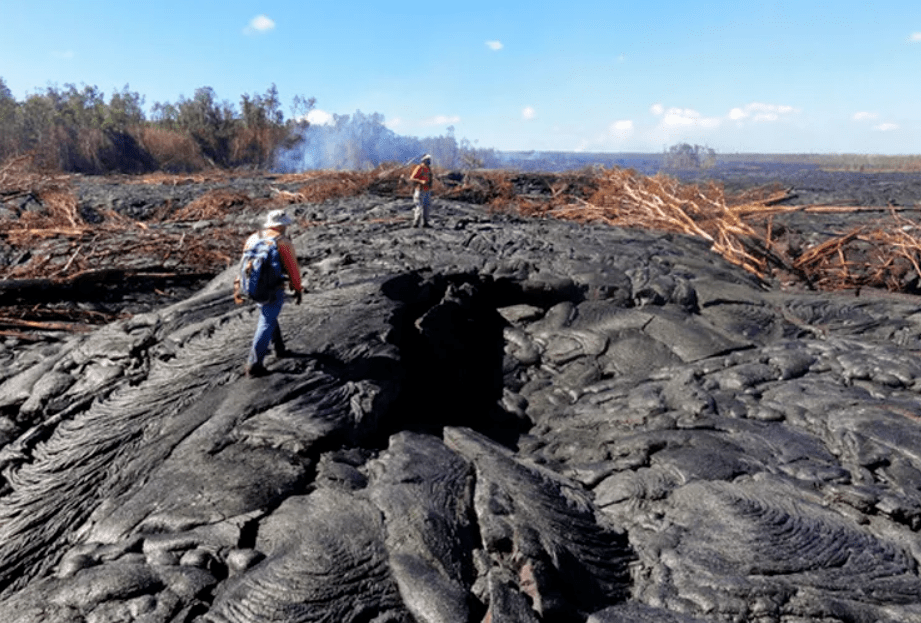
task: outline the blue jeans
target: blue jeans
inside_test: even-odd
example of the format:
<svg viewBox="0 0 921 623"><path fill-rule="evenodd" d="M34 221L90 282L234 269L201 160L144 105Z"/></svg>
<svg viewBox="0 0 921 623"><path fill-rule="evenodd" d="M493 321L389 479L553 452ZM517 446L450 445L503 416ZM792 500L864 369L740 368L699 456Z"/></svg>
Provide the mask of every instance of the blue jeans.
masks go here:
<svg viewBox="0 0 921 623"><path fill-rule="evenodd" d="M268 302L258 305L260 311L259 318L248 360L248 364L262 364L264 358L267 353L270 343L275 342L276 350L282 345L280 328L278 324L278 320L284 301L284 290L279 288Z"/></svg>
<svg viewBox="0 0 921 623"><path fill-rule="evenodd" d="M428 226L429 213L431 202L431 191L424 191L418 188L414 192L414 215L413 226Z"/></svg>

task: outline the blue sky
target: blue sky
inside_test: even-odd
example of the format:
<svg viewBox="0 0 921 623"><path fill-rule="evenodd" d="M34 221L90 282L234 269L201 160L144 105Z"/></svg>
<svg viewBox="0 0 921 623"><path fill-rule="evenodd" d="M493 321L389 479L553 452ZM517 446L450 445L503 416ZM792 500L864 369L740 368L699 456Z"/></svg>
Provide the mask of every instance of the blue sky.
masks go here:
<svg viewBox="0 0 921 623"><path fill-rule="evenodd" d="M263 94L274 82L286 109L296 94L316 98L315 122L330 114L381 113L394 132L417 137L441 135L452 125L457 137L502 150L659 151L680 141L710 146L718 152L919 154L921 148L921 3L916 0L871 2L846 0L616 1L520 2L516 0L448 2L175 1L142 3L102 0L0 0L0 75L18 100L51 85L92 85L109 94L126 86L145 97L146 106L193 96L197 87L212 86L218 97L238 104L241 94Z"/></svg>

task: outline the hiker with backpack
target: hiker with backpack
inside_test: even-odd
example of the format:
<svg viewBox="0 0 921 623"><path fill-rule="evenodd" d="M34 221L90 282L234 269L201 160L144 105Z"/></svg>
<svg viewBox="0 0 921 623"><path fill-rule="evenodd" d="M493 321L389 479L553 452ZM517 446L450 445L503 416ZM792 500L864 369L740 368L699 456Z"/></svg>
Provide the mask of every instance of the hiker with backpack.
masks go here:
<svg viewBox="0 0 921 623"><path fill-rule="evenodd" d="M283 357L287 354L278 322L278 318L284 303L284 289L286 277L295 298L295 303L300 306L302 299L302 287L298 263L291 241L286 235L287 228L293 221L283 209L276 209L267 214L263 229L251 235L246 242L240 264L240 273L234 281L234 301L240 305L247 299L256 302L260 311L259 318L245 370L247 377L263 376L268 373L263 363L271 342L278 358Z"/></svg>

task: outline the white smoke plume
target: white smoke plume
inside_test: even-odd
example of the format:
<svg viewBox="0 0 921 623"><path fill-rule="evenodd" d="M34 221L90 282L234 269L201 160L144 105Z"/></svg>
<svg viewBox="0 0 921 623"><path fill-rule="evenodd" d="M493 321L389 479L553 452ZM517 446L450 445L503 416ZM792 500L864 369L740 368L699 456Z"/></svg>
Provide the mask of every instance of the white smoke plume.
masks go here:
<svg viewBox="0 0 921 623"><path fill-rule="evenodd" d="M427 138L419 138L398 135L384 124L384 116L378 113L367 114L357 111L352 115L334 115L328 123L310 125L303 130L300 139L293 147L283 150L276 155L276 171L281 172L297 172L311 170L368 170L387 163L406 163L417 160L425 153L432 154L435 165L444 168L458 167L469 161L472 154L487 167L492 150L473 149L467 141L456 142L453 127L448 127L445 135Z"/></svg>

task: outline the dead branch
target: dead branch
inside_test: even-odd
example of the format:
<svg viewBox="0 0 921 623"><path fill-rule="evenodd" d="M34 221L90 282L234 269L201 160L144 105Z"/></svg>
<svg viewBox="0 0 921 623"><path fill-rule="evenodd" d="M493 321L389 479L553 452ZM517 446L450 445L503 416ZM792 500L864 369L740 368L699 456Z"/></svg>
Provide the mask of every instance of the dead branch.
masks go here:
<svg viewBox="0 0 921 623"><path fill-rule="evenodd" d="M0 326L4 327L23 328L44 331L86 332L91 331L93 327L83 324L56 322L43 322L26 320L4 317L0 317Z"/></svg>

